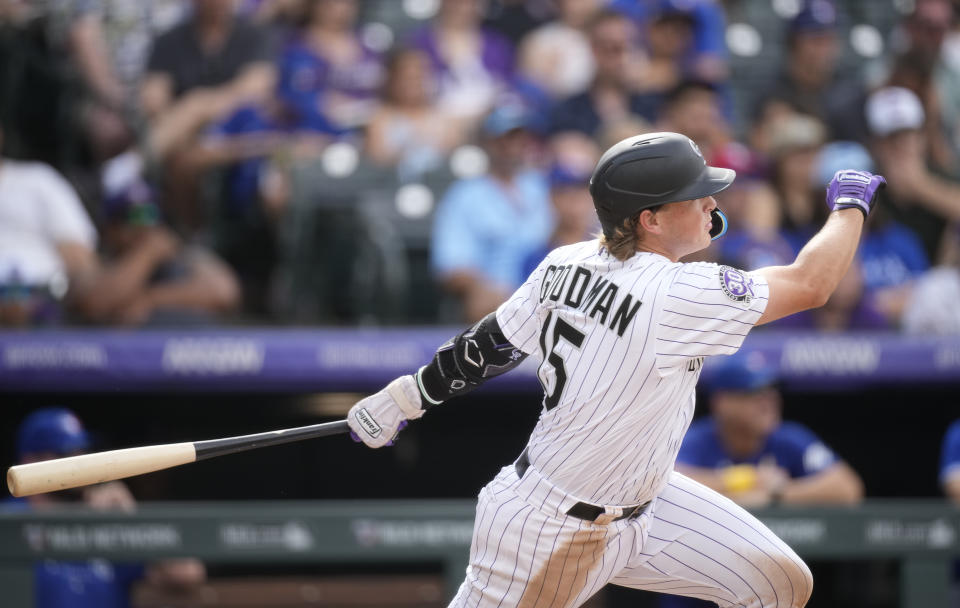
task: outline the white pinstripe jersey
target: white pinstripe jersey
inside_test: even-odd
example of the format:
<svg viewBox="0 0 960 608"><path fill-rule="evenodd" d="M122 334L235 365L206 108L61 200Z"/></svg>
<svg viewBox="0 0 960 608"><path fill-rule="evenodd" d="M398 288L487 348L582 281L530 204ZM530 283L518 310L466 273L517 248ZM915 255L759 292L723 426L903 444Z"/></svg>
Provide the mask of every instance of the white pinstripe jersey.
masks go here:
<svg viewBox="0 0 960 608"><path fill-rule="evenodd" d="M766 307L769 287L761 276L710 263L674 263L657 254L642 252L621 263L591 240L553 250L511 297L497 309L497 319L504 334L519 350L542 358L538 373L544 388L544 409L527 445L531 464L558 487L592 504L631 505L649 501L664 488L694 411L695 388L704 356L734 353Z"/></svg>

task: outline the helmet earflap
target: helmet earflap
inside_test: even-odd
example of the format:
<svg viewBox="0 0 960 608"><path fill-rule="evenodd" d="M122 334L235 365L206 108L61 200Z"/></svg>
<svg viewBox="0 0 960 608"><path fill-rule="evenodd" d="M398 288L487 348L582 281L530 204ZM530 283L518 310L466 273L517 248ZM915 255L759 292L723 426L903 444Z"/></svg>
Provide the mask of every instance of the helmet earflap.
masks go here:
<svg viewBox="0 0 960 608"><path fill-rule="evenodd" d="M710 232L711 240L716 240L725 234L728 228L728 221L724 213L718 208L716 208L711 211L711 216L712 226Z"/></svg>

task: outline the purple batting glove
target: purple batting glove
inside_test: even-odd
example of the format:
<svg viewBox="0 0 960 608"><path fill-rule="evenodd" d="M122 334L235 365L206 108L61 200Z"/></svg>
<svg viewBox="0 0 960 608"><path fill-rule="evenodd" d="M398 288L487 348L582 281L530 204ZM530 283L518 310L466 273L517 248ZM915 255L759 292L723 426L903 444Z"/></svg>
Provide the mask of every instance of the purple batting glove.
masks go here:
<svg viewBox="0 0 960 608"><path fill-rule="evenodd" d="M385 446L392 446L395 444L400 432L409 424L409 420L402 420L398 426L397 432L394 436Z"/></svg>
<svg viewBox="0 0 960 608"><path fill-rule="evenodd" d="M855 170L841 170L836 172L827 189L826 201L829 207L833 210L852 208L858 208L867 217L874 205L878 191L886 185L886 181L881 175L874 175L868 172Z"/></svg>

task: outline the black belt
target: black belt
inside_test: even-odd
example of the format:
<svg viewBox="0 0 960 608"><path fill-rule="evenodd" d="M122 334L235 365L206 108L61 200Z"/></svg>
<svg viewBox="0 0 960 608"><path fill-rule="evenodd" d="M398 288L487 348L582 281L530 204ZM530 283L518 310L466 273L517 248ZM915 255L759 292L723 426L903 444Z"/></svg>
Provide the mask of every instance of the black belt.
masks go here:
<svg viewBox="0 0 960 608"><path fill-rule="evenodd" d="M594 521L599 517L605 513L604 507L582 502L578 502L567 510L567 515L590 521ZM650 503L648 502L643 504L627 507L623 507L623 513L610 521L616 521L641 515ZM530 465L528 454L525 448L515 463L516 472L519 478L522 478Z"/></svg>

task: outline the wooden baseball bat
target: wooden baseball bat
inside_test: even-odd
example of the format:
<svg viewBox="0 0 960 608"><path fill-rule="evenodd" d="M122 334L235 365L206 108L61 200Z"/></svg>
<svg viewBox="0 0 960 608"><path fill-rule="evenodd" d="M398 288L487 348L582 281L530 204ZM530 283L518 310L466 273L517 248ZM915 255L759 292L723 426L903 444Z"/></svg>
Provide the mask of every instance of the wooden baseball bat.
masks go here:
<svg viewBox="0 0 960 608"><path fill-rule="evenodd" d="M254 449L349 432L346 420L218 439L138 447L100 452L13 466L7 470L7 485L12 495L19 497L110 481L169 468L197 461Z"/></svg>

